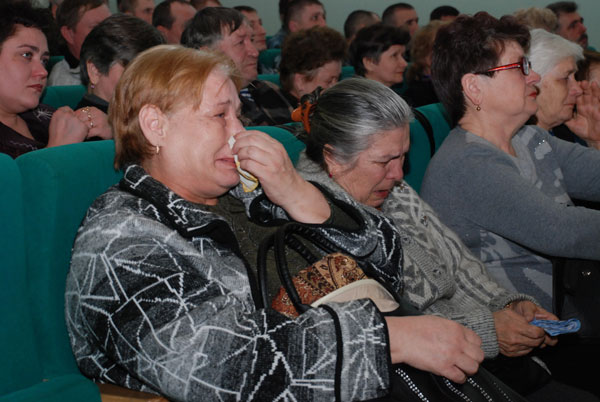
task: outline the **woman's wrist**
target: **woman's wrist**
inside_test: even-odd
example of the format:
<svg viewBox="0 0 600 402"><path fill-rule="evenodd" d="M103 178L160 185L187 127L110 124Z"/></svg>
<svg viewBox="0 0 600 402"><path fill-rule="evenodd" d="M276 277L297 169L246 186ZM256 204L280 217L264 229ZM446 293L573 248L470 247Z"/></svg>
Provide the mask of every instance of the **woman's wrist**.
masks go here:
<svg viewBox="0 0 600 402"><path fill-rule="evenodd" d="M290 200L284 205L280 205L292 219L299 222L313 224L320 224L326 222L331 215L331 207L322 193L313 185L303 179L299 186L300 188L287 198Z"/></svg>

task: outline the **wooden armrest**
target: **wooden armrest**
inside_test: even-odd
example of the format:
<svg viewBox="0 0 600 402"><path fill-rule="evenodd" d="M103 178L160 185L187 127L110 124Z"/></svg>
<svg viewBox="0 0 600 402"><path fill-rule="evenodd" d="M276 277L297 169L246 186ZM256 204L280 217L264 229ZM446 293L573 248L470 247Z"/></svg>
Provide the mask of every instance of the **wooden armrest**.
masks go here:
<svg viewBox="0 0 600 402"><path fill-rule="evenodd" d="M96 384L100 390L102 402L168 402L168 400L159 395L129 389L119 386L111 384Z"/></svg>

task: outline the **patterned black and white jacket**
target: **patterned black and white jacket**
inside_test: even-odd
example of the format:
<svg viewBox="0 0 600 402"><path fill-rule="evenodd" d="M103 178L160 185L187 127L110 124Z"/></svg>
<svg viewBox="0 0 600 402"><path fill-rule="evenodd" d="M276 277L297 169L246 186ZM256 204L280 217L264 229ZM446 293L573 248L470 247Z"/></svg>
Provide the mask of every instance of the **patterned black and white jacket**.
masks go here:
<svg viewBox="0 0 600 402"><path fill-rule="evenodd" d="M90 208L77 234L66 288L66 318L72 346L80 370L92 379L161 394L172 400L189 401L303 401L364 400L384 395L389 386L389 349L385 321L371 301L362 300L312 309L291 321L275 311L255 308L248 270L230 226L226 220L200 205L186 201L152 178L139 166L131 165L126 171L123 180L97 199ZM390 243L384 246L397 251L380 251L382 239L375 226L382 223L368 221L364 229L354 233L323 229L330 239L341 241L372 258L401 258L401 248ZM252 199L244 199L247 210L251 209Z"/></svg>

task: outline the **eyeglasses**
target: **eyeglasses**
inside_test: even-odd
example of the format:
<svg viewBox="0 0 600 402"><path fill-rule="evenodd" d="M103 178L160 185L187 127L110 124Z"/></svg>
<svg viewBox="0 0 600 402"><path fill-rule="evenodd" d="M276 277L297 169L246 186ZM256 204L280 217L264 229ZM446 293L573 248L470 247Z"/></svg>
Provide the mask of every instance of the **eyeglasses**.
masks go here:
<svg viewBox="0 0 600 402"><path fill-rule="evenodd" d="M491 73L497 71L507 70L519 68L523 74L523 75L528 76L531 70L531 63L527 57L524 55L518 63L513 63L505 65L492 68L482 72L478 72L475 74L484 74Z"/></svg>

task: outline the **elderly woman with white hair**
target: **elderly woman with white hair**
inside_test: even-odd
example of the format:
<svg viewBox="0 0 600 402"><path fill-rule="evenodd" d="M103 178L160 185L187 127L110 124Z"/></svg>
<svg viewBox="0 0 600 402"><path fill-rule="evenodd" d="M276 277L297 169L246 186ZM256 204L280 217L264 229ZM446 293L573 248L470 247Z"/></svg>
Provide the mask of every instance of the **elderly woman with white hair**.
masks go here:
<svg viewBox="0 0 600 402"><path fill-rule="evenodd" d="M585 81L578 82L575 77L578 62L584 59L583 49L577 44L542 29L532 29L531 34L531 44L529 56L533 70L540 74L541 80L538 85L540 92L537 98L538 109L535 115L535 123L540 127L561 138L579 142L598 149L600 148L600 88L597 83L589 83Z"/></svg>

